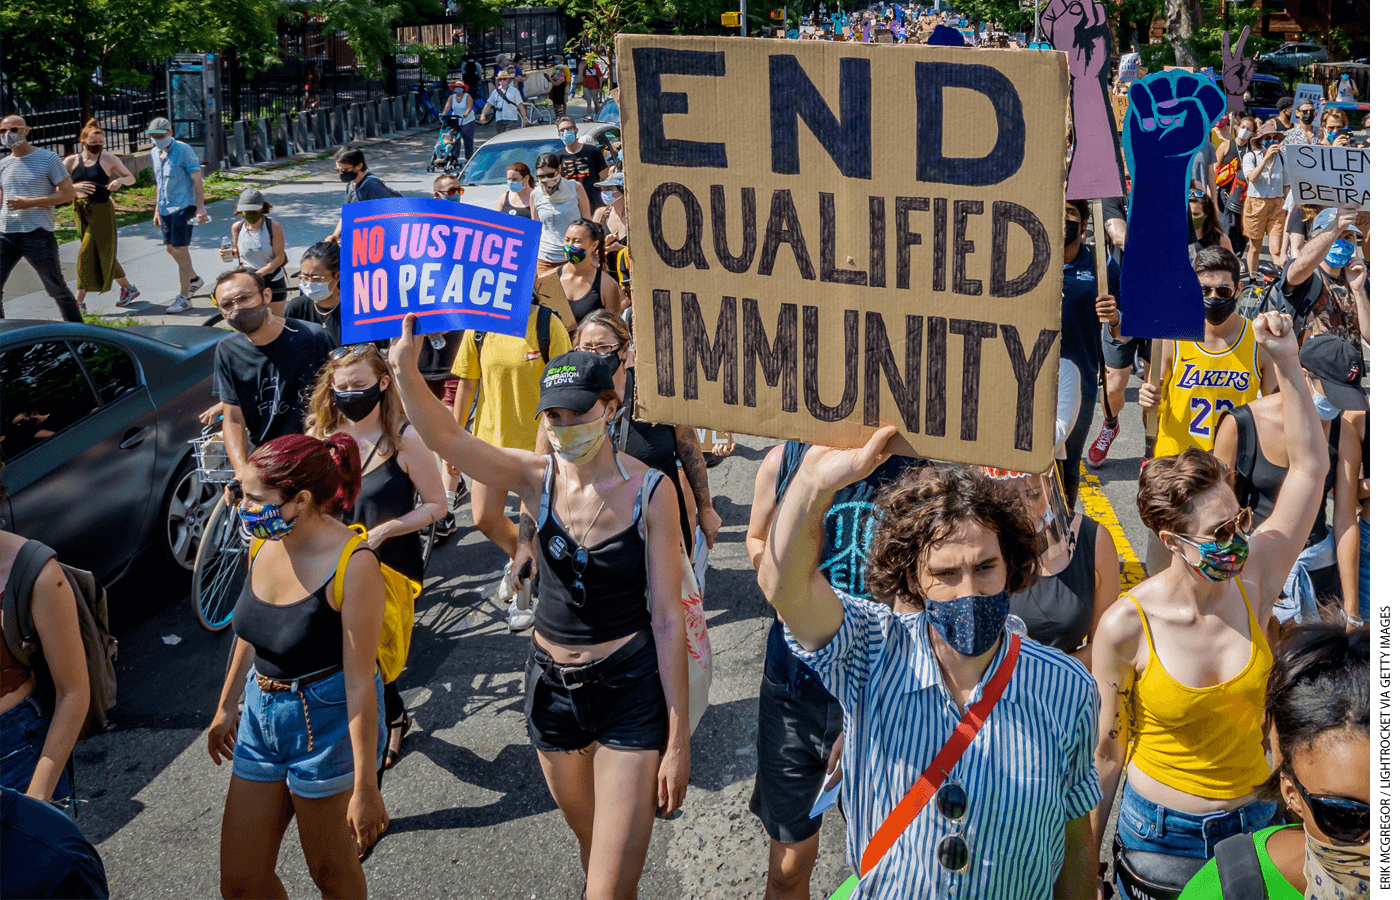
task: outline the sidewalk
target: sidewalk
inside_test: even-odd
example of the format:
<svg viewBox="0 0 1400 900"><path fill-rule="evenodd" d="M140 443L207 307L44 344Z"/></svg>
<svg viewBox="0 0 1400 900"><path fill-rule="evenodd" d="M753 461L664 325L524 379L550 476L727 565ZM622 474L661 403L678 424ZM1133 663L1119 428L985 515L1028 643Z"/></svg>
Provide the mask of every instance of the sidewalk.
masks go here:
<svg viewBox="0 0 1400 900"><path fill-rule="evenodd" d="M132 283L140 289L141 297L128 309L115 305L120 293L115 283L107 294L87 294L86 305L90 313L139 319L143 324L198 324L216 311L208 294L217 275L231 266L219 260L218 249L236 217L233 199L208 203L209 223L195 228L190 250L195 271L206 280L190 311L172 316L165 312L177 293L179 279L176 264L164 250L158 229L149 221L119 229L118 258ZM276 169L251 172L243 178L247 186L259 188L273 208L270 215L284 227L289 274L296 273L302 251L308 246L327 237L334 229L345 192L331 156ZM425 171L437 134L436 126L396 138L355 143L364 150L371 171L406 196L431 196L431 176ZM4 287L6 318L59 320L59 312L30 265L22 260ZM76 289L76 261L80 243L76 240L60 245L60 260L71 289ZM489 136L488 129L480 129L477 147Z"/></svg>

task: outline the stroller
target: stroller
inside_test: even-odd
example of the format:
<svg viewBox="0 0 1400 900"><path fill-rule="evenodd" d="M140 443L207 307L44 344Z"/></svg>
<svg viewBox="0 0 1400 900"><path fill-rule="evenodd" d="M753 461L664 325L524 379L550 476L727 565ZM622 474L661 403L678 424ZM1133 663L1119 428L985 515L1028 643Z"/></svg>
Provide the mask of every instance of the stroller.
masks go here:
<svg viewBox="0 0 1400 900"><path fill-rule="evenodd" d="M439 122L440 127L431 158L425 167L427 173L458 175L465 166L465 160L461 158L456 146L460 135L458 128L460 121L456 115L443 115L437 107L429 98L428 88L421 85L410 86L410 91L415 95L419 104L430 118Z"/></svg>

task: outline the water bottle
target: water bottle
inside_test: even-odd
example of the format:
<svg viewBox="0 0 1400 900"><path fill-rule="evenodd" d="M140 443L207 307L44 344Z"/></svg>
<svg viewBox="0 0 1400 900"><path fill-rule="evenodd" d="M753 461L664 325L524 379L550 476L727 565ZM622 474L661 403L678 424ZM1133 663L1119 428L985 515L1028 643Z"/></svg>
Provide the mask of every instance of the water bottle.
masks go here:
<svg viewBox="0 0 1400 900"><path fill-rule="evenodd" d="M222 238L220 245L220 257L222 261L228 261L225 255L227 252L232 250L232 239L227 235Z"/></svg>
<svg viewBox="0 0 1400 900"><path fill-rule="evenodd" d="M441 333L434 333L429 336L429 342L434 350L442 350L445 346L445 340Z"/></svg>

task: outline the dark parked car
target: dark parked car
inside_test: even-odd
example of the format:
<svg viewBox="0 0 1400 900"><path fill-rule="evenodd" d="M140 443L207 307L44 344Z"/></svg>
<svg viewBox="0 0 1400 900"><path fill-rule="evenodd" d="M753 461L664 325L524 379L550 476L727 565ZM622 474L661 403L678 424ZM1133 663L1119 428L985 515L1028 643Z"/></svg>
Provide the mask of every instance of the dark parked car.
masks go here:
<svg viewBox="0 0 1400 900"><path fill-rule="evenodd" d="M0 504L0 527L51 545L64 562L90 570L107 585L120 578L143 549L157 544L171 563L191 570L205 520L218 494L199 481L189 442L202 430L197 415L211 403L214 347L226 330L191 326L143 326L124 328L44 321L0 320L0 453L8 496Z"/></svg>

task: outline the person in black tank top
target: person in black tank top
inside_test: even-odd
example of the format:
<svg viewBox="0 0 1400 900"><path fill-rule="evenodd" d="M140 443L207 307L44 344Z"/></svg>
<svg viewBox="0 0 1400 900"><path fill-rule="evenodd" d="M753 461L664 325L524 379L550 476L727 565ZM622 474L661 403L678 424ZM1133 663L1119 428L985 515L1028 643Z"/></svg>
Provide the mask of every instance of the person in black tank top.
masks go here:
<svg viewBox="0 0 1400 900"><path fill-rule="evenodd" d="M139 292L126 277L116 253L118 235L111 195L115 190L135 184L135 178L117 156L104 151L105 135L95 120L89 120L80 135L80 151L64 159L64 166L70 173L78 196L74 203L74 214L81 242L77 265L78 285L75 297L81 307L88 291L106 293L114 280L122 287L117 306L126 306L139 296Z"/></svg>
<svg viewBox="0 0 1400 900"><path fill-rule="evenodd" d="M619 315L622 309L620 289L612 276L602 270L601 249L603 234L602 227L592 220L580 219L567 227L564 238L566 259L559 271L560 284L575 321L580 323L591 312L602 308Z"/></svg>
<svg viewBox="0 0 1400 900"><path fill-rule="evenodd" d="M1110 533L1081 511L1072 515L1065 504L1056 466L1040 476L987 469L988 474L1007 481L1017 489L1036 526L1038 577L1029 587L1010 596L1010 612L1022 620L1028 637L1073 656L1088 668L1091 659L1093 633L1100 617L1119 596L1118 559Z"/></svg>
<svg viewBox="0 0 1400 900"><path fill-rule="evenodd" d="M360 491L352 508L340 517L344 522L364 525L369 545L378 555L381 562L421 584L424 579L424 560L419 532L444 515L448 505L436 461L416 434L409 432L385 359L373 344L338 348L322 369L308 404L307 433L323 439L339 432L355 439L362 458ZM382 771L391 768L400 758L402 742L412 723L405 709L396 681L385 683L385 716L390 738L381 765Z"/></svg>
<svg viewBox="0 0 1400 900"><path fill-rule="evenodd" d="M545 367L537 412L544 415L553 452L547 457L529 451L497 448L464 431L432 394L416 368L422 337L414 334L416 316L407 315L402 339L390 349L390 366L411 423L429 447L470 478L522 497L521 538L512 571L518 589L522 566L540 565L540 594L534 638L527 659L524 704L527 727L552 794L583 847L588 845L586 892L591 896L636 896L654 818L680 809L689 779L689 672L681 589L683 554L673 485L633 457L615 453L605 432L619 405L608 362L594 354L571 351L551 359ZM607 843L593 841L595 826L611 835Z"/></svg>
<svg viewBox="0 0 1400 900"><path fill-rule="evenodd" d="M365 898L368 890L359 860L389 824L375 775L387 736L381 715L383 687L375 663L385 606L385 585L374 552L335 517L352 507L360 486L360 457L353 437L339 432L327 440L294 433L266 442L251 454L243 470L237 513L252 538L249 576L234 609L235 644L218 705L208 733L208 752L216 764L232 760L232 777L224 811L219 881L228 896L286 896L275 869L277 854L267 849L280 843L286 822L271 810L295 811L305 859L318 889L325 896ZM334 586L343 567L342 590Z"/></svg>

